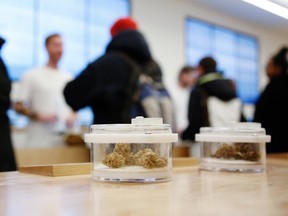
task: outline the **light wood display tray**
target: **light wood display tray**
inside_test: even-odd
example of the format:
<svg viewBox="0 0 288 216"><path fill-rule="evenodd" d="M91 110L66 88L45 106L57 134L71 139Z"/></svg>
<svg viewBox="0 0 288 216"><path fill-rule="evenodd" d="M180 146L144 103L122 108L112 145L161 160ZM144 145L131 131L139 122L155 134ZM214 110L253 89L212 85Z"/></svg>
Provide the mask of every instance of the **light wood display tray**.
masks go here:
<svg viewBox="0 0 288 216"><path fill-rule="evenodd" d="M25 173L36 174L40 175L57 177L58 176L64 176L75 175L90 174L91 172L92 166L91 168L91 163L66 163L64 164L49 164L45 165L23 166L21 167L17 170L21 173ZM194 166L199 164L198 160L194 158L173 158L172 162L173 166L173 168L189 167Z"/></svg>
<svg viewBox="0 0 288 216"><path fill-rule="evenodd" d="M21 173L26 173L42 175L47 176L55 176L53 177L60 176L79 175L83 174L87 174L91 173L91 163L67 163L63 164L55 164L39 165L25 166L19 167L18 171Z"/></svg>

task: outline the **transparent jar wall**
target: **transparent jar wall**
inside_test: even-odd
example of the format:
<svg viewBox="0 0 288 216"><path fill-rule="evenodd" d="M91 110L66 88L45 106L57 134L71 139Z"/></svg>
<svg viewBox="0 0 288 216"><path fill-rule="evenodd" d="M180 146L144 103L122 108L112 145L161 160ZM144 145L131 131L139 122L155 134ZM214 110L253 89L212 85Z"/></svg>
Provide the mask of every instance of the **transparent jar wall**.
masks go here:
<svg viewBox="0 0 288 216"><path fill-rule="evenodd" d="M99 181L142 182L148 182L167 181L171 179L172 171L172 156L171 149L172 143L147 143L143 144L139 143L128 143L124 144L108 143L99 144L91 143L91 155L93 166L92 174L94 179Z"/></svg>
<svg viewBox="0 0 288 216"><path fill-rule="evenodd" d="M252 172L262 172L265 168L266 160L266 156L265 143L237 143L207 142L201 142L201 159L200 168L205 170L226 171Z"/></svg>

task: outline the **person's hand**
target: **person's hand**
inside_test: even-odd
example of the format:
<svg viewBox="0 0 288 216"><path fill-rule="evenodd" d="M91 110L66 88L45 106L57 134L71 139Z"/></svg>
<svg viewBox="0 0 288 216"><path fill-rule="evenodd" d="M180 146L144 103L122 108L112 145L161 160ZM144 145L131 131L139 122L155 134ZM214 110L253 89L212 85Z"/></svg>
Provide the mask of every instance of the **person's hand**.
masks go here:
<svg viewBox="0 0 288 216"><path fill-rule="evenodd" d="M53 123L57 121L58 119L58 117L57 116L53 114L49 115L37 114L35 119L42 122L49 123Z"/></svg>
<svg viewBox="0 0 288 216"><path fill-rule="evenodd" d="M68 128L73 128L74 124L76 120L77 116L75 112L73 112L66 121L66 124Z"/></svg>

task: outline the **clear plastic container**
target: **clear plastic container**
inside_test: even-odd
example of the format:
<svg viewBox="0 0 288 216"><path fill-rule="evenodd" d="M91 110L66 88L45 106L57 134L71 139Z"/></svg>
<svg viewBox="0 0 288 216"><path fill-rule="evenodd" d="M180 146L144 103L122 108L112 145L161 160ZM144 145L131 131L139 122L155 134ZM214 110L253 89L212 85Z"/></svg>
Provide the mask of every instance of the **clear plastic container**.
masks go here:
<svg viewBox="0 0 288 216"><path fill-rule="evenodd" d="M92 175L95 180L100 181L123 182L155 182L168 181L171 179L172 171L172 143L178 141L178 135L171 132L171 127L167 124L163 124L161 118L149 118L137 117L132 120L132 124L118 124L96 125L92 125L89 134L85 134L85 142L91 145L91 158L93 166Z"/></svg>
<svg viewBox="0 0 288 216"><path fill-rule="evenodd" d="M206 170L225 171L252 172L261 172L265 170L266 164L266 142L270 142L271 138L266 132L264 128L261 128L261 124L257 123L232 123L224 127L202 127L199 134L196 134L196 141L200 142L201 146L201 158L200 169Z"/></svg>

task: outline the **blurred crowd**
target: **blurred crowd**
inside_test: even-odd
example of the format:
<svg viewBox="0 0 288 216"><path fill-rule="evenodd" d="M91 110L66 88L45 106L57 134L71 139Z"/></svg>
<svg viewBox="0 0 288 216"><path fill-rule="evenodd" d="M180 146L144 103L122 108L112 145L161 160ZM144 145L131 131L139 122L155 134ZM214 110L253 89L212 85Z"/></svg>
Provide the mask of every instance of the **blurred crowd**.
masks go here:
<svg viewBox="0 0 288 216"><path fill-rule="evenodd" d="M11 84L5 64L0 58L0 132L1 136L0 155L0 171L16 170L16 165L7 110L13 108L16 112L29 118L29 124L26 129L27 135L27 147L55 147L63 145L63 135L74 126L78 111L85 107L90 107L93 112L93 124L131 123L131 118L138 116L163 118L164 124L170 124L173 130L179 134L180 142L188 142L194 145L195 135L202 126L223 126L230 122L245 122L246 120L243 114L243 104L237 95L237 84L234 80L228 79L218 70L216 59L212 56L204 56L197 65L184 65L177 73L176 85L168 90L163 78L165 74L160 65L155 59L145 38L139 29L138 23L130 17L124 17L117 20L110 28L111 39L107 45L104 54L90 63L81 71L77 77L73 77L66 71L59 68L59 62L63 54L63 39L59 33L48 35L44 42L48 56L46 64L37 68L32 68L25 72L21 80L12 104L10 98ZM285 127L279 127L279 121L288 122L286 97L288 93L287 56L287 48L284 47L269 59L266 69L266 73L270 80L257 102L255 106L255 113L253 121L261 123L272 138L272 142L267 145L267 152L288 152L288 141L285 135ZM0 50L5 40L0 38Z"/></svg>

